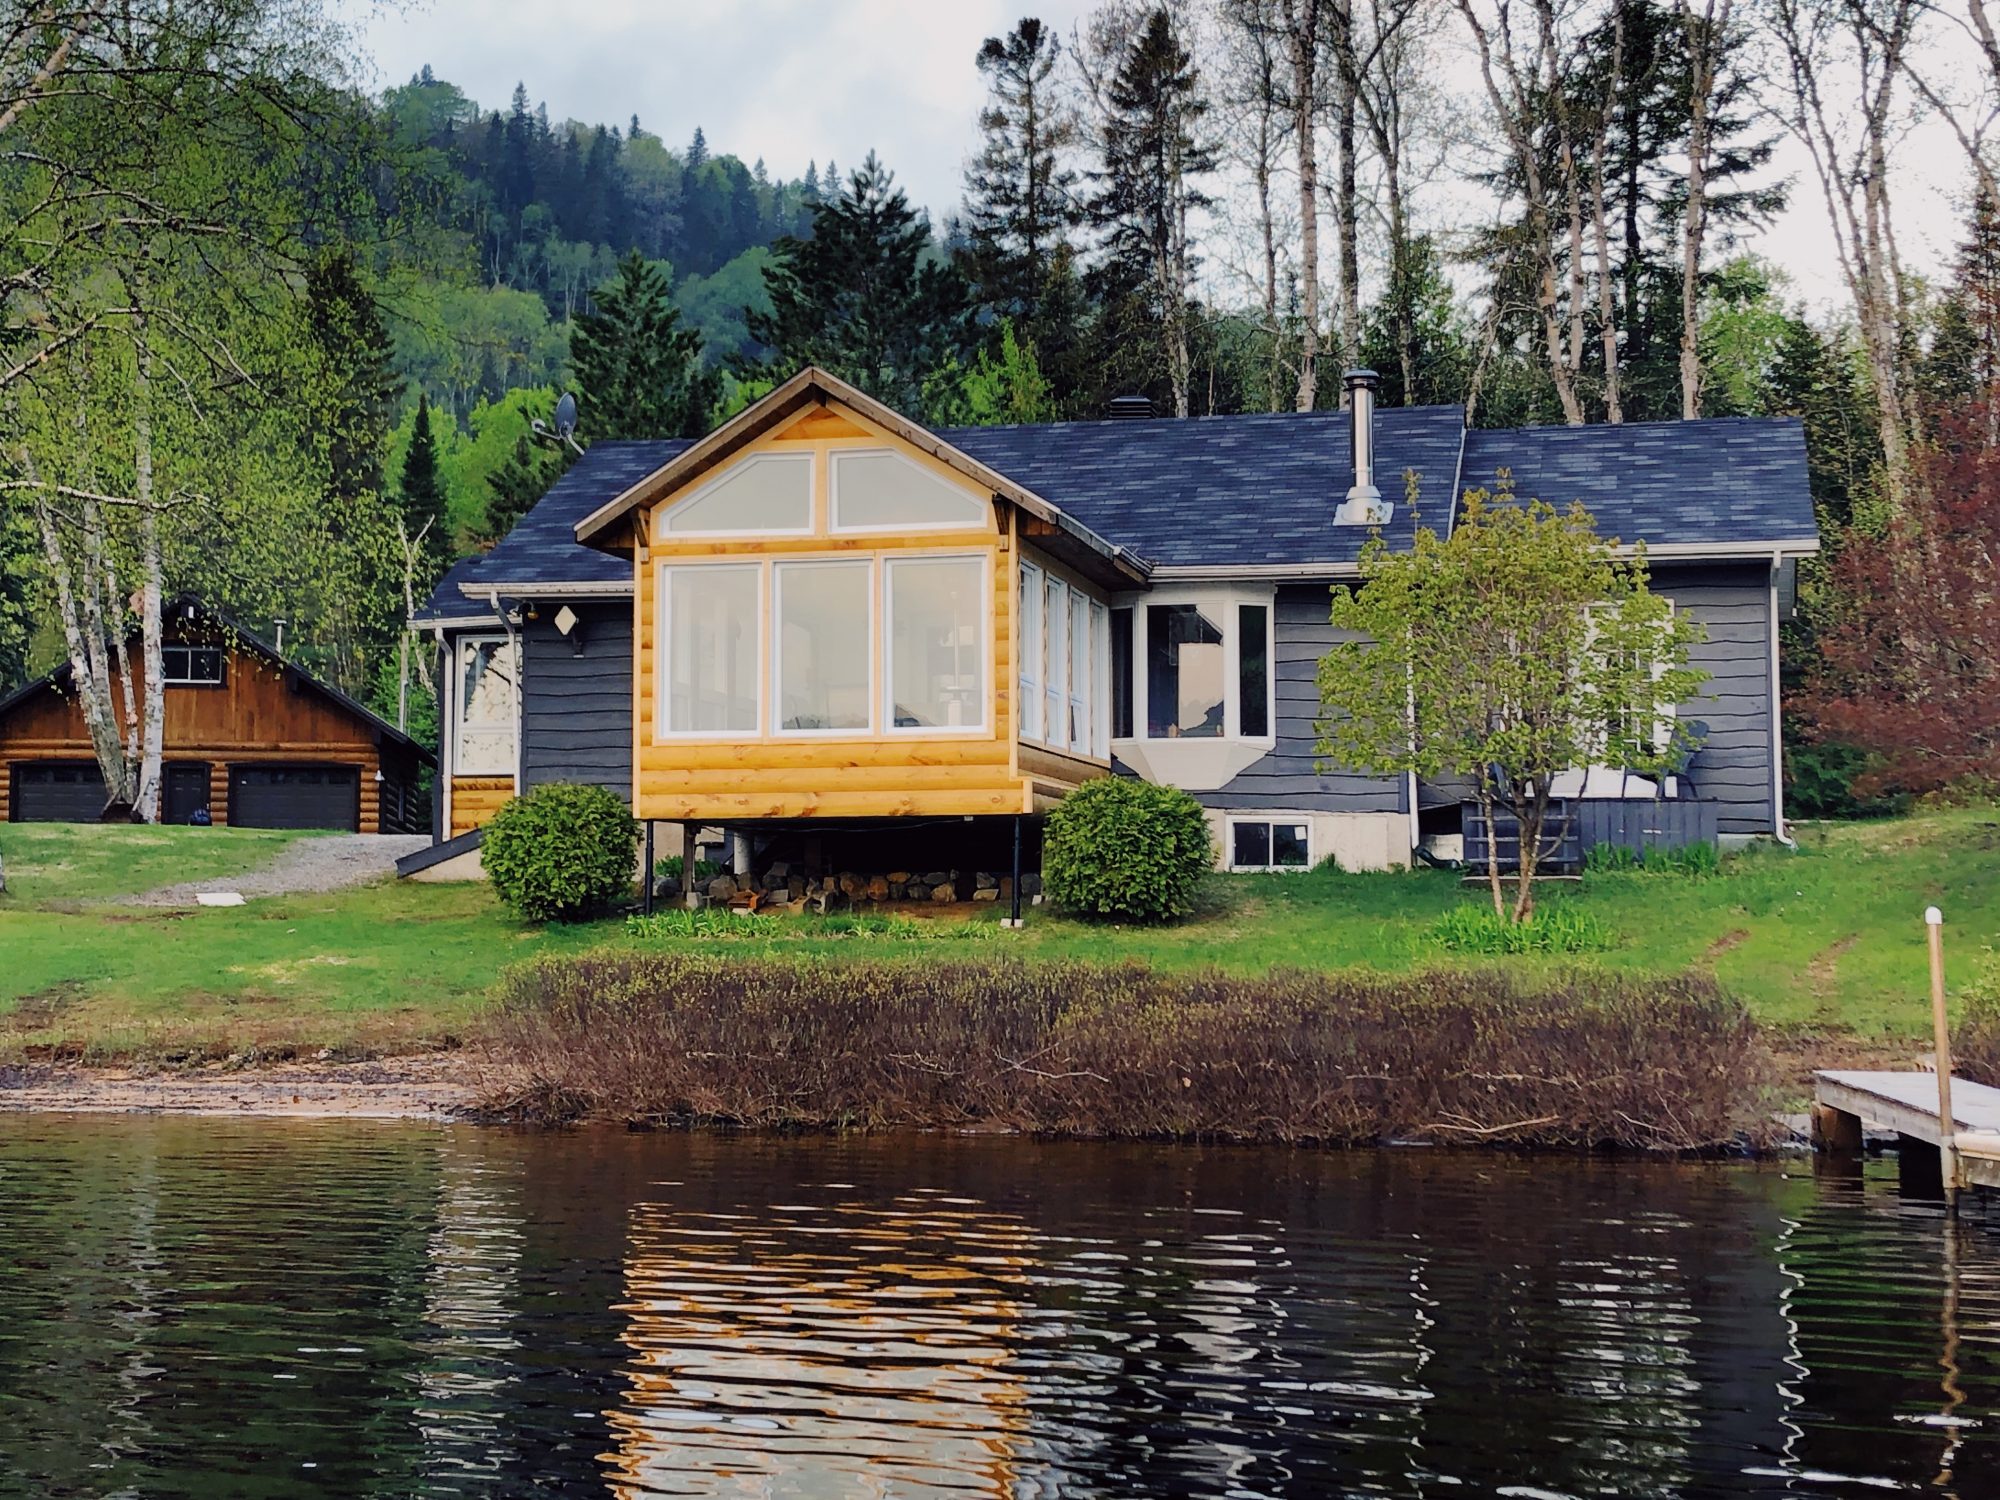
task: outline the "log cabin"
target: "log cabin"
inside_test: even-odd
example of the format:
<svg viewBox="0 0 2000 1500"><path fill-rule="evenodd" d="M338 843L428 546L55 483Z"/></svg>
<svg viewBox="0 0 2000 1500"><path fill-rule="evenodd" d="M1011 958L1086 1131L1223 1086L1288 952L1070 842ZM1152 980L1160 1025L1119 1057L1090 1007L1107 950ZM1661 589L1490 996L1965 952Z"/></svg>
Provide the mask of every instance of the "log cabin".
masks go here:
<svg viewBox="0 0 2000 1500"><path fill-rule="evenodd" d="M1376 409L1372 372L1349 373L1349 410L1154 421L1130 408L1112 420L930 431L824 372L808 368L696 442L597 442L490 555L457 566L415 618L441 651L443 754L439 846L411 868L456 858L505 799L544 781L587 781L615 789L640 819L726 829L754 852L807 836L977 844L1038 819L1089 777L1126 773L1186 788L1207 809L1224 868L1390 868L1463 839L1464 788L1317 763L1315 666L1332 641L1328 588L1359 578L1361 549L1373 536L1407 549L1419 524L1448 529L1463 491L1510 472L1519 495L1587 506L1603 535L1645 545L1654 588L1705 627L1692 663L1710 676L1696 701L1662 708L1698 720L1701 745L1675 776L1640 785L1610 768L1577 768L1578 826L1614 838L1631 812L1725 844L1783 835L1777 647L1799 560L1819 548L1798 421L1739 418L1562 429L1470 430L1459 406Z"/></svg>
<svg viewBox="0 0 2000 1500"><path fill-rule="evenodd" d="M326 828L365 834L430 832L430 807L420 794L420 769L435 762L433 753L359 703L295 665L220 611L182 597L163 610L164 757L160 821L184 824L204 813L212 824L272 828ZM93 821L130 812L110 804L68 665L0 698L0 821ZM128 643L136 697L145 691L137 637ZM114 676L113 693L122 699L122 686Z"/></svg>

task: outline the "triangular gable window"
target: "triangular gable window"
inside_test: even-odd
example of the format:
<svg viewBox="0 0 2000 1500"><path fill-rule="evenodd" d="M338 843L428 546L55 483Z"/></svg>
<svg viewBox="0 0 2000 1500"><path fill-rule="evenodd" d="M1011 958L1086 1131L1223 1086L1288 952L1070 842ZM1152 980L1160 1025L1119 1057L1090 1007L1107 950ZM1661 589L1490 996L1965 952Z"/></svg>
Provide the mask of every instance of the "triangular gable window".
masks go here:
<svg viewBox="0 0 2000 1500"><path fill-rule="evenodd" d="M664 512L661 525L666 533L682 535L730 535L750 533L810 534L812 527L812 459L806 454L760 454L742 461Z"/></svg>
<svg viewBox="0 0 2000 1500"><path fill-rule="evenodd" d="M832 456L833 495L832 528L839 532L978 529L991 525L991 509L981 498L946 481L894 451L872 450L836 451Z"/></svg>

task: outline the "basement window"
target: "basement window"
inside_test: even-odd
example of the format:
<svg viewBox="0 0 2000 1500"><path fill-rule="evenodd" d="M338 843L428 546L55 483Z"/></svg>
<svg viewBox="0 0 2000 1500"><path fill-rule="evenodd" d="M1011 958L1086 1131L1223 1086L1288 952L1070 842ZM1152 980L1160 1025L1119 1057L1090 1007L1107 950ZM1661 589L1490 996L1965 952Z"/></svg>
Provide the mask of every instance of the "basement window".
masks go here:
<svg viewBox="0 0 2000 1500"><path fill-rule="evenodd" d="M220 648L179 645L162 646L163 683L167 685L221 685L224 680L224 653Z"/></svg>
<svg viewBox="0 0 2000 1500"><path fill-rule="evenodd" d="M1237 871L1302 871L1311 868L1310 822L1283 817L1268 819L1232 819L1229 826L1230 844L1230 869Z"/></svg>

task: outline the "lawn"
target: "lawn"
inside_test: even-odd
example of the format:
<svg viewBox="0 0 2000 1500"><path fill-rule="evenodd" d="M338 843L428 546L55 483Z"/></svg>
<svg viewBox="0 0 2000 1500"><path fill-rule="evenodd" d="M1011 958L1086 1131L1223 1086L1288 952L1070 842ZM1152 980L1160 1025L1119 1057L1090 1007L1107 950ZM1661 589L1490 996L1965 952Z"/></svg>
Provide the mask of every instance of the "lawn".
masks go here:
<svg viewBox="0 0 2000 1500"><path fill-rule="evenodd" d="M884 956L941 953L976 943L979 952L1259 971L1275 965L1396 970L1491 961L1529 967L1578 962L1660 974L1706 965L1768 1025L1869 1040L1920 1039L1928 1025L1921 909L1933 901L1944 908L1954 976L1966 975L2000 934L2000 810L1986 808L1808 830L1797 854L1761 847L1727 860L1718 876L1595 874L1546 898L1591 912L1612 935L1613 947L1577 958L1474 959L1444 951L1432 928L1452 906L1485 899L1448 873L1215 877L1192 921L1160 930L1072 922L1036 908L1024 932L999 930L994 906L887 923L888 932L841 933L842 924L803 918L761 918L749 938L633 937L617 920L572 928L527 926L506 915L483 886L383 882L342 893L261 900L237 909L156 910L108 905L113 893L248 868L273 856L290 835L224 831L0 826L10 891L0 899L0 1059L57 1044L102 1056L295 1048L386 1050L435 1044L473 1029L482 999L507 965L527 956L600 944L725 942L731 951Z"/></svg>

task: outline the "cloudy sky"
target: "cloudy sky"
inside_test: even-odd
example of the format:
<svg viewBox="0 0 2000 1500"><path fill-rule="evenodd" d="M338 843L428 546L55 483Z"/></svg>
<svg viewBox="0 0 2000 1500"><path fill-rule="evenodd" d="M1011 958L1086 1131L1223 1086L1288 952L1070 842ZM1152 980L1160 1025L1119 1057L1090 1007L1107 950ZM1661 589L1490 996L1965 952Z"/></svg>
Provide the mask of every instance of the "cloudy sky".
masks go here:
<svg viewBox="0 0 2000 1500"><path fill-rule="evenodd" d="M644 128L679 146L700 124L713 148L766 162L773 174L790 177L831 157L846 170L876 149L914 200L940 215L955 205L983 91L973 58L983 37L1004 32L1028 9L1066 35L1092 7L1086 0L917 0L499 0L416 0L407 7L371 9L361 27L381 85L403 81L427 62L486 107L504 106L517 80L557 118L621 124L637 113ZM1938 264L1955 239L1960 211L1956 148L1935 128L1914 139L1899 165L1901 232L1906 254L1919 270ZM1754 245L1792 271L1796 294L1818 305L1843 295L1821 204L1804 154L1788 148L1781 166L1795 177L1792 207ZM1429 205L1439 228L1463 228L1484 214L1484 205L1453 187Z"/></svg>

